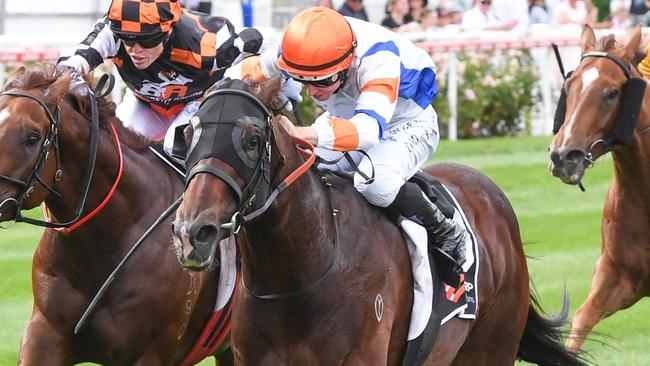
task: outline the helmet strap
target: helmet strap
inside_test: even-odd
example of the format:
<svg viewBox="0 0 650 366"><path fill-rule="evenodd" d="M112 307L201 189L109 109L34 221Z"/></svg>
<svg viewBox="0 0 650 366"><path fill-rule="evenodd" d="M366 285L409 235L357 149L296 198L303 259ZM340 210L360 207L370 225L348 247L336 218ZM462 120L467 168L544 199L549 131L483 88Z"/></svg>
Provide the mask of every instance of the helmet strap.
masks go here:
<svg viewBox="0 0 650 366"><path fill-rule="evenodd" d="M171 36L173 31L173 27L166 33L168 33L167 37L164 38L162 42L163 44L163 49L166 49L168 44L171 39Z"/></svg>
<svg viewBox="0 0 650 366"><path fill-rule="evenodd" d="M341 90L345 84L348 78L348 74L349 68L344 70L343 70L338 73L339 78L340 82L339 87L332 93L335 94Z"/></svg>

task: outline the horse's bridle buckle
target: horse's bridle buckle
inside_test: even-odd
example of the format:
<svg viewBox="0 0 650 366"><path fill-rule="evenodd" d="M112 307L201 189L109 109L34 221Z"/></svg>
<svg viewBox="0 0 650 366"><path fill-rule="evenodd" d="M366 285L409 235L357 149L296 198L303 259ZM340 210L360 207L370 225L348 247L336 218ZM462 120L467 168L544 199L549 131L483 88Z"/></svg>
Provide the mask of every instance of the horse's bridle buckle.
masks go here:
<svg viewBox="0 0 650 366"><path fill-rule="evenodd" d="M230 221L230 222L222 224L219 228L225 229L230 231L231 236L233 235L237 235L242 227L244 222L244 218L240 212L236 212L232 217Z"/></svg>

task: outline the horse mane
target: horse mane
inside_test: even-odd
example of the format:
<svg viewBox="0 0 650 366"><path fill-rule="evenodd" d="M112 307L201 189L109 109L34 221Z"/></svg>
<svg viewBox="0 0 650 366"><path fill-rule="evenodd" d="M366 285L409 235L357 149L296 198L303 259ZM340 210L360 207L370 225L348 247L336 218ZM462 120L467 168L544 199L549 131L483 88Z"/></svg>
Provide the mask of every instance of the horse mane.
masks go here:
<svg viewBox="0 0 650 366"><path fill-rule="evenodd" d="M69 71L58 68L54 65L50 64L41 64L40 67L26 70L9 81L4 88L6 90L14 88L23 90L38 89L44 92L53 83ZM148 139L124 127L120 120L115 116L116 104L103 97L97 99L100 128L108 131L110 121L119 121L119 123L113 123L120 135L120 140L134 150L139 151L145 150L150 142ZM89 95L82 95L73 91L69 91L66 95L66 100L70 106L88 120L91 120L91 107Z"/></svg>

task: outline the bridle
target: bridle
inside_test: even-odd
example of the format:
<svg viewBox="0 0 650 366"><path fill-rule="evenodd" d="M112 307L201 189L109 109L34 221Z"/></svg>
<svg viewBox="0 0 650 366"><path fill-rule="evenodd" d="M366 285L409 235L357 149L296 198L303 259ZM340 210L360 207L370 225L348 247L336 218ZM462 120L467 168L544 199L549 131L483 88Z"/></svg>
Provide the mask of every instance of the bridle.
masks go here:
<svg viewBox="0 0 650 366"><path fill-rule="evenodd" d="M588 51L581 54L581 63L586 58L604 58L614 63L619 67L626 77L626 81L622 89L620 107L618 114L608 137L604 138L599 138L592 142L584 153L584 159L588 168L595 164L595 148L602 145L603 152L599 155L603 155L611 151L617 145L626 146L630 144L638 119L643 101L646 85L646 81L642 78L633 76L632 71L632 66L627 64L620 58L603 51ZM555 114L554 120L553 133L556 134L561 127L565 119L567 98L566 89L563 85ZM571 76L572 72L565 74L564 69L557 45L553 44L553 47L560 70L565 81ZM582 184L578 182L580 189L584 191ZM640 133L645 133L645 130Z"/></svg>
<svg viewBox="0 0 650 366"><path fill-rule="evenodd" d="M73 218L66 222L54 222L35 219L23 216L22 211L25 203L34 191L37 182L59 198L61 194L45 183L40 176L48 160L50 148L54 147L56 158L56 169L53 181L58 182L62 177L62 171L60 167L59 131L61 108L57 105L53 113L42 100L35 96L27 93L14 91L0 93L0 97L5 96L28 98L37 102L43 109L50 123L47 135L40 147L37 160L28 177L24 180L6 175L0 173L0 180L4 180L21 187L22 191L16 197L8 198L0 203L0 215L5 206L13 203L16 207L16 213L8 225L0 226L5 229L10 227L17 222L23 222L47 228L62 229L66 230L81 219L91 182L96 160L99 133L99 114L97 104L97 99L108 95L114 86L115 80L113 76L106 74L100 78L95 88L88 91L91 102L91 127L88 158L85 175L81 186L80 199Z"/></svg>
<svg viewBox="0 0 650 366"><path fill-rule="evenodd" d="M246 181L244 189L240 188L236 181L226 172L217 167L201 164L200 160L207 157L215 156L223 160L225 158L214 152L203 153L193 157L190 153L186 161L186 166L190 167L186 180L186 188L195 175L205 173L210 174L222 180L232 191L238 202L238 208L229 221L221 224L218 229L228 230L230 240L239 233L240 229L266 212L278 196L311 168L316 159L315 147L308 142L294 137L292 139L298 151L305 159L301 165L285 178L274 188L266 187L271 192L259 192L266 186L261 183L270 168L272 146L276 146L271 120L271 115L258 99L251 94L239 89L221 88L204 99L201 106L214 96L219 95L238 95L243 97L263 111L265 121L264 134L264 140L260 147L258 158L254 168L250 171L238 174L252 177ZM263 300L274 300L285 299L301 295L315 288L331 274L338 255L339 235L337 215L338 211L334 207L334 202L329 183L325 177L320 178L326 186L335 228L334 252L327 268L318 278L306 286L293 291L261 294L247 286L243 278L241 283L244 290L253 297ZM251 201L256 196L266 197L263 203L255 205L255 209L249 211L253 205ZM279 171L284 162L283 156L276 170ZM233 167L237 172L245 168L239 167ZM222 121L226 124L233 122ZM237 163L230 163L232 167Z"/></svg>
<svg viewBox="0 0 650 366"><path fill-rule="evenodd" d="M597 139L591 143L585 154L585 160L592 165L594 164L594 148L600 144L603 144L604 154L611 151L615 145L627 145L625 140L628 136L619 136L618 130L622 128L621 124L629 123L632 127L628 129L630 136L636 125L637 120L641 104L639 103L637 110L631 115L626 115L626 111L622 111L626 108L624 101L620 111L614 126L614 130L608 138L601 139ZM621 59L613 55L600 51L590 51L582 54L581 61L587 58L605 58L615 63L624 73L626 80L621 97L623 101L627 98L632 98L628 89L632 89L631 92L637 95L641 101L645 88L645 81L640 79L632 76L631 68ZM642 82L633 85L633 83L639 80Z"/></svg>

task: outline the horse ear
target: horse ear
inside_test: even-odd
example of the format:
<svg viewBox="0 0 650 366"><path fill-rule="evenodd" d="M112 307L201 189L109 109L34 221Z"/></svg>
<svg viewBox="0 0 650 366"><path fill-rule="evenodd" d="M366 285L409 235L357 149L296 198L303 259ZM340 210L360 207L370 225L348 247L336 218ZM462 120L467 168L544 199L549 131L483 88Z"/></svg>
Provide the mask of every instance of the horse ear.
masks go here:
<svg viewBox="0 0 650 366"><path fill-rule="evenodd" d="M642 31L641 26L636 26L627 44L624 48L624 53L623 58L628 64L634 57L636 52L639 47L641 41Z"/></svg>
<svg viewBox="0 0 650 366"><path fill-rule="evenodd" d="M583 30L581 37L581 41L582 53L587 52L593 49L595 45L596 41L596 37L594 32L592 28L587 24L586 24Z"/></svg>
<svg viewBox="0 0 650 366"><path fill-rule="evenodd" d="M3 88L3 91L6 91L14 87L15 82L21 77L25 74L26 70L24 66L21 66L21 67L14 71L8 79Z"/></svg>
<svg viewBox="0 0 650 366"><path fill-rule="evenodd" d="M58 103L69 90L70 84L70 72L65 72L58 77L58 79L53 82L48 88L45 94L46 96L57 103Z"/></svg>

